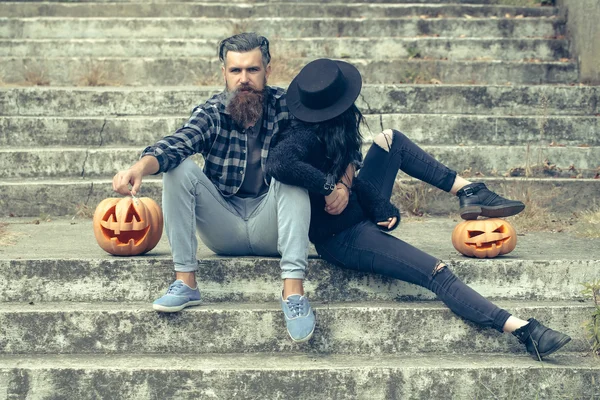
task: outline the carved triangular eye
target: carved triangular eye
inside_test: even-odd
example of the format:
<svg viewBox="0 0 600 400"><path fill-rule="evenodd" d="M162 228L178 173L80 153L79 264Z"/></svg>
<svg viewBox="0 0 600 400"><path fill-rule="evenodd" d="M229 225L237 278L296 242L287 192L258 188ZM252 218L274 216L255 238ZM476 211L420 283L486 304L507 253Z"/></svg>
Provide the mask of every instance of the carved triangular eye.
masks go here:
<svg viewBox="0 0 600 400"><path fill-rule="evenodd" d="M115 215L116 206L114 206L107 210L107 211L103 217L102 220L105 221L109 221L109 218L110 220L112 215L112 221L115 222L117 221L116 214Z"/></svg>
<svg viewBox="0 0 600 400"><path fill-rule="evenodd" d="M482 231L472 230L474 231L468 230L468 237L471 238L484 234L484 232Z"/></svg>
<svg viewBox="0 0 600 400"><path fill-rule="evenodd" d="M131 204L127 212L126 221L124 222L129 223L133 222L133 220L134 218L136 222L140 222L141 220L140 216L139 215L132 204Z"/></svg>
<svg viewBox="0 0 600 400"><path fill-rule="evenodd" d="M501 226L497 228L492 232L496 233L505 233L506 231L506 229L504 225Z"/></svg>

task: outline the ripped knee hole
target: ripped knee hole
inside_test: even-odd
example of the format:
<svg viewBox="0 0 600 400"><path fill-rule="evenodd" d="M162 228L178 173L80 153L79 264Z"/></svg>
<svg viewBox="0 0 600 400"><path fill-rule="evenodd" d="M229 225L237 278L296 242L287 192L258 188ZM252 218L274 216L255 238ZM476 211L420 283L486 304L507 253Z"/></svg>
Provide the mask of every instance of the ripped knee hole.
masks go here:
<svg viewBox="0 0 600 400"><path fill-rule="evenodd" d="M378 145L381 148L389 152L391 148L392 143L393 139L393 132L391 129L387 129L378 134L374 139L374 143Z"/></svg>
<svg viewBox="0 0 600 400"><path fill-rule="evenodd" d="M432 277L434 277L441 271L445 268L447 268L447 266L444 262L440 261L438 261L432 272Z"/></svg>

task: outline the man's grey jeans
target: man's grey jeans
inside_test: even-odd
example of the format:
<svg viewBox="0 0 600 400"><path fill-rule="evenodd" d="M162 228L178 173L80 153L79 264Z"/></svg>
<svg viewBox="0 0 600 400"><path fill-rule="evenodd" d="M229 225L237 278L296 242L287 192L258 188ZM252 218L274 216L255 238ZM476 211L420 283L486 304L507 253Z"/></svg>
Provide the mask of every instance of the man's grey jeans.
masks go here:
<svg viewBox="0 0 600 400"><path fill-rule="evenodd" d="M245 255L276 256L281 255L282 279L303 279L307 265L309 241L308 234L310 219L310 201L307 191L302 188L288 185L272 180L267 194L255 199L244 199L233 196L229 198L224 197L193 160L187 159L176 168L163 174L163 210L166 232L170 243L176 272L192 272L198 269L197 253L198 243L196 235L196 229L203 243L214 252L220 255L240 256Z"/></svg>

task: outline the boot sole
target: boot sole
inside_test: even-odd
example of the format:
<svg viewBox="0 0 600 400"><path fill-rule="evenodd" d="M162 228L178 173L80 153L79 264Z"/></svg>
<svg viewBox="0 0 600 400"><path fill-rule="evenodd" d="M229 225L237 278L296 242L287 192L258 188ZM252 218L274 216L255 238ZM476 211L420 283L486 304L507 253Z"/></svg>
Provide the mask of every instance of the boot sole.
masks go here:
<svg viewBox="0 0 600 400"><path fill-rule="evenodd" d="M560 341L552 348L543 353L539 353L539 359L537 354L531 355L533 359L538 360L551 354L557 351L571 341L571 339L568 335L566 338L564 338Z"/></svg>
<svg viewBox="0 0 600 400"><path fill-rule="evenodd" d="M475 206L465 207L460 210L460 215L462 219L467 220L472 220L476 219L480 216L492 218L509 217L517 214L524 210L525 205L514 205L512 206L505 206L485 207Z"/></svg>

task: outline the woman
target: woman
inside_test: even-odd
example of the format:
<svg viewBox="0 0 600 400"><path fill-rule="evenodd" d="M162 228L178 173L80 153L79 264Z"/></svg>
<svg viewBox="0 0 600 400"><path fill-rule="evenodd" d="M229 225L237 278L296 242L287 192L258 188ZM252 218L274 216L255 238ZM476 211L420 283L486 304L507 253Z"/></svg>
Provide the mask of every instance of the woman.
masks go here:
<svg viewBox="0 0 600 400"><path fill-rule="evenodd" d="M513 215L523 210L523 203L505 199L488 190L483 183L471 184L434 159L398 131L387 130L377 136L367 154L358 176L352 179L353 164L360 165L360 152L362 141L359 128L363 117L354 103L363 85L357 68L345 62L320 59L307 64L289 86L287 94L288 107L296 119L286 131L280 133L277 144L271 149L267 165L267 173L281 182L306 188L310 193L312 215L309 235L322 259L344 268L377 273L422 286L432 291L456 314L481 326L494 328L501 332L510 332L515 335L533 357L539 360L556 351L570 341L570 337L546 327L532 318L526 321L517 318L496 306L459 280L443 262L386 233L396 227L400 220L399 210L390 203L391 192L399 169L414 177L459 196L462 218L475 219L478 215L499 217Z"/></svg>

